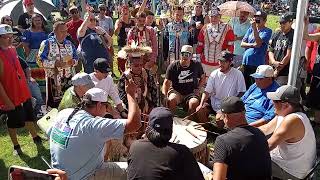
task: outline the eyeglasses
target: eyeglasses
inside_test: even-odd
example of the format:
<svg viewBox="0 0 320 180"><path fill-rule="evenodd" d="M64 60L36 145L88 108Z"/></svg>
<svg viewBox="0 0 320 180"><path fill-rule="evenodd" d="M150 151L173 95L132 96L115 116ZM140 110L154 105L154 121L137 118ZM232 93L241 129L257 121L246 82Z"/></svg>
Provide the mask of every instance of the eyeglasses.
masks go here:
<svg viewBox="0 0 320 180"><path fill-rule="evenodd" d="M71 14L78 14L78 13L77 9L76 11L70 11Z"/></svg>
<svg viewBox="0 0 320 180"><path fill-rule="evenodd" d="M186 52L181 52L181 56L186 57L191 57L192 53Z"/></svg>

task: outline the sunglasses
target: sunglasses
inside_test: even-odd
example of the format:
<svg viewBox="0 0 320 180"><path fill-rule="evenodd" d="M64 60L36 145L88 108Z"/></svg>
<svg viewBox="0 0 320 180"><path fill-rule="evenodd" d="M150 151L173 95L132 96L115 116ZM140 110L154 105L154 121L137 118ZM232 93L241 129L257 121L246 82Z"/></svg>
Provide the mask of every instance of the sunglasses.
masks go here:
<svg viewBox="0 0 320 180"><path fill-rule="evenodd" d="M106 11L106 9L102 8L98 10L102 11Z"/></svg>
<svg viewBox="0 0 320 180"><path fill-rule="evenodd" d="M186 57L191 57L192 54L188 52L181 52L181 56Z"/></svg>
<svg viewBox="0 0 320 180"><path fill-rule="evenodd" d="M4 19L4 21L11 21L12 23L12 19Z"/></svg>
<svg viewBox="0 0 320 180"><path fill-rule="evenodd" d="M78 11L70 11L71 14L78 14Z"/></svg>

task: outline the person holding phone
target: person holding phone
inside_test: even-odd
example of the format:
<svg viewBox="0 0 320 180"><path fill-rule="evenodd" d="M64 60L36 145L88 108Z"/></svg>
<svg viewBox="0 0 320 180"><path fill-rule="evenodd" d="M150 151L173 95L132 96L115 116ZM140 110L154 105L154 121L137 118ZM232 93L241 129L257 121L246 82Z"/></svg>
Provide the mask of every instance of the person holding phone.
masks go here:
<svg viewBox="0 0 320 180"><path fill-rule="evenodd" d="M113 41L111 36L101 27L97 25L97 20L92 11L93 11L92 7L87 7L87 12L85 15L84 21L78 30L77 34L80 42L81 53L83 54L84 60L83 64L84 68L84 71L89 74L93 72L94 71L93 64L94 60L98 58L104 58L110 61L108 62L112 64L112 58L108 52L108 48L112 45Z"/></svg>
<svg viewBox="0 0 320 180"><path fill-rule="evenodd" d="M268 45L270 39L272 34L272 30L270 28L266 27L267 18L267 14L265 12L261 11L257 11L255 15L254 14L254 18L250 19L251 26L243 38L241 43L241 47L246 49L243 55L242 65L243 69L244 78L245 78L247 90L254 82L254 80L250 75L256 72L257 67L260 65L266 64L266 59L265 59L267 51Z"/></svg>

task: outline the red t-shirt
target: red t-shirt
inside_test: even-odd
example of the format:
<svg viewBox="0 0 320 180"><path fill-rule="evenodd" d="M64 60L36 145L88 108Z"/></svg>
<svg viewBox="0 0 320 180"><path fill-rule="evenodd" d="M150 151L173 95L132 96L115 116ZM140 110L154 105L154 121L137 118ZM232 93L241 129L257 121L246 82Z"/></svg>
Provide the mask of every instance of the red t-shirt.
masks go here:
<svg viewBox="0 0 320 180"><path fill-rule="evenodd" d="M311 52L310 61L307 68L308 72L312 72L313 71L314 63L315 63L318 52L318 42L312 41L307 41L307 47L311 49L312 50ZM312 34L320 32L320 29L319 28L312 33Z"/></svg>
<svg viewBox="0 0 320 180"><path fill-rule="evenodd" d="M0 49L0 56L1 70L0 81L5 91L9 98L15 106L17 106L29 99L31 98L31 94L28 86L27 83L25 75L19 62L18 56L14 47L11 47L5 50ZM4 104L3 99L0 99L0 109L4 109Z"/></svg>
<svg viewBox="0 0 320 180"><path fill-rule="evenodd" d="M79 43L77 36L77 31L79 27L80 27L83 22L83 20L81 19L77 21L70 20L70 21L66 23L68 30L68 32L71 36L74 41L74 42L78 43L76 45L80 44Z"/></svg>

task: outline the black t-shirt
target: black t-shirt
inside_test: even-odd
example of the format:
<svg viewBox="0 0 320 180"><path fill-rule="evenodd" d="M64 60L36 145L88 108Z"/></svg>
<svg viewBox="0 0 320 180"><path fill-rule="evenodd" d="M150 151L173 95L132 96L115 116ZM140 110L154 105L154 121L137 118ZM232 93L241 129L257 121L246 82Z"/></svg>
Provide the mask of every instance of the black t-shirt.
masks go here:
<svg viewBox="0 0 320 180"><path fill-rule="evenodd" d="M199 80L204 73L203 69L200 63L201 62L196 62L191 60L189 67L183 67L180 65L180 61L176 61L169 65L169 66L166 72L166 79L172 81L172 85L173 89L180 93L182 95L187 95L193 93L194 89L198 88Z"/></svg>
<svg viewBox="0 0 320 180"><path fill-rule="evenodd" d="M121 24L122 22L122 27L120 29L117 40L118 40L118 44L119 48L120 48L124 47L127 43L127 36L129 31L134 25L133 21L129 21L129 24L126 23L122 21Z"/></svg>
<svg viewBox="0 0 320 180"><path fill-rule="evenodd" d="M228 167L227 172L227 179L236 180L263 180L270 179L271 175L271 161L268 144L265 135L258 129L254 127L250 126L242 126L234 129L225 134L218 136L215 142L214 157L214 163L217 162L227 164Z"/></svg>
<svg viewBox="0 0 320 180"><path fill-rule="evenodd" d="M192 36L192 40L191 38L192 44L197 44L198 42L198 36L200 32L201 29L196 29L196 22L201 22L202 25L204 25L204 16L202 15L198 16L193 16L192 19L193 22L195 22L190 25L193 26L195 28L191 36Z"/></svg>
<svg viewBox="0 0 320 180"><path fill-rule="evenodd" d="M146 139L141 139L136 141L131 145L129 153L128 162L128 168L127 172L128 176L128 180L203 180L204 178L200 169L193 155L187 147L183 145L171 143L164 147L158 147Z"/></svg>
<svg viewBox="0 0 320 180"><path fill-rule="evenodd" d="M287 53L287 50L292 48L293 41L294 31L292 28L287 34L284 34L284 33L280 31L274 34L274 35L271 40L272 42L271 41L270 52L271 50L274 54L275 60L280 62L284 58ZM280 71L278 76L288 76L290 63L289 63Z"/></svg>
<svg viewBox="0 0 320 180"><path fill-rule="evenodd" d="M31 16L27 13L23 13L23 14L19 16L18 23L18 25L22 27L22 29L28 29L31 25Z"/></svg>

